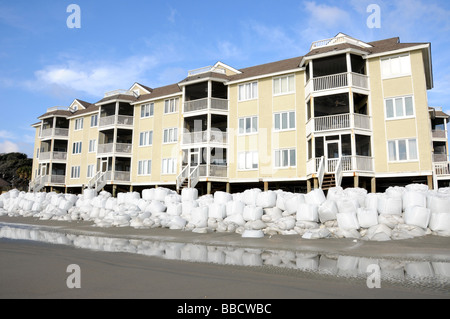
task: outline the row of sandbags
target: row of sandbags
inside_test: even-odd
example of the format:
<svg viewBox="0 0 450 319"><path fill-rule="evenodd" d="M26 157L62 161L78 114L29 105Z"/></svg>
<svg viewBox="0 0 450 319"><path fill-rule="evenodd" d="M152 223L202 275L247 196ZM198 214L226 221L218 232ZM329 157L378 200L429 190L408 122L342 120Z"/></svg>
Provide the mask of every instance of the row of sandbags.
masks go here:
<svg viewBox="0 0 450 319"><path fill-rule="evenodd" d="M14 190L0 196L0 215L8 215L33 216L41 219L76 220L89 220L101 227L123 227L128 226L139 228L163 227L173 229L188 230L201 233L213 231L222 232L236 232L245 237L259 237L278 234L289 235L300 235L304 238L346 237L373 240L403 239L431 234L445 236L450 236L450 188L444 188L434 191L429 190L426 185L412 184L403 187L390 187L384 193L368 194L366 190L361 188L331 188L326 196L320 188L306 194L293 193L280 190L263 192L259 189L250 189L240 193L232 194L220 191L210 195L199 196L196 188L183 188L181 195L167 188L144 189L141 194L137 192L119 193L115 199L109 192L101 192L98 196L94 190L86 189L81 195L48 193L27 193Z"/></svg>

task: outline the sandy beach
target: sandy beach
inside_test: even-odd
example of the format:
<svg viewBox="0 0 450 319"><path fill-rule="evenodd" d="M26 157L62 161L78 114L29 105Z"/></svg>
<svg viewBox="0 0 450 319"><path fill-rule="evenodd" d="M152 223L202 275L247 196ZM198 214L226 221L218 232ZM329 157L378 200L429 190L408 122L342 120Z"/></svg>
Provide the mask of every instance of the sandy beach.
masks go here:
<svg viewBox="0 0 450 319"><path fill-rule="evenodd" d="M267 236L258 239L244 238L234 233L217 233L199 234L169 229L99 228L87 222L72 222L42 221L35 218L11 217L0 217L0 225L12 238L0 238L0 298L140 298L163 299L285 299L316 298L450 298L450 277L440 275L432 280L419 271L425 265L433 265L435 273L450 263L450 237L427 236L408 240L373 242L349 239L328 239L306 240L296 236ZM367 279L370 273L361 272L361 265L368 260L376 260L381 265L390 264L391 273L387 280L381 279L381 287L369 289ZM79 265L81 288L69 289L65 280L72 274L66 268L72 264ZM329 272L322 271L331 261L338 265ZM398 270L393 265L402 265L403 278L398 279ZM392 281L394 270L397 279ZM35 235L38 240L30 238Z"/></svg>

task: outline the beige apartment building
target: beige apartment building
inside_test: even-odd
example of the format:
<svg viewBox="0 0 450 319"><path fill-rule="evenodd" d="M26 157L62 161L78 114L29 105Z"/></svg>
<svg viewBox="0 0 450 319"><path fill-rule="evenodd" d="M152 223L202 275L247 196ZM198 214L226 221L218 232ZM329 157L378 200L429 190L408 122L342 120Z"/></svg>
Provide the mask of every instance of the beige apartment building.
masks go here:
<svg viewBox="0 0 450 319"><path fill-rule="evenodd" d="M197 187L202 194L223 190L235 192L254 187L265 189L285 189L305 192L318 187L325 189L338 185L345 187L363 187L372 192L382 191L389 186L413 183L426 183L432 188L449 185L450 177L447 130L448 116L441 108L428 106L427 91L433 88L431 43L401 43L398 37L368 43L340 33L333 38L314 42L305 55L237 70L221 61L210 67L189 71L186 78L177 83L154 89L135 82L129 90L119 90L106 93L103 99L93 104L75 99L69 107L48 109L33 126L36 130L31 191L52 190L77 193L86 187L109 190L113 193L162 186L179 190L185 187Z"/></svg>

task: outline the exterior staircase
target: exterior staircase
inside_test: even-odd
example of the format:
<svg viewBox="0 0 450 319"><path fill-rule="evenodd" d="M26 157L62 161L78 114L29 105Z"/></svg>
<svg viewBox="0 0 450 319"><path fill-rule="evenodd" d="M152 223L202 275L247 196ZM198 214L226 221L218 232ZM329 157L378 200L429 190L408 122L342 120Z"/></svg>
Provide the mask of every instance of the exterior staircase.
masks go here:
<svg viewBox="0 0 450 319"><path fill-rule="evenodd" d="M189 187L192 188L196 186L199 180L199 165L192 167L191 167L189 163L186 167L185 166L179 175L178 175L176 184L177 192L180 194L183 188Z"/></svg>
<svg viewBox="0 0 450 319"><path fill-rule="evenodd" d="M323 182L322 183L322 187L320 187L324 190L327 190L331 188L336 186L336 180L334 172L333 174L324 174Z"/></svg>
<svg viewBox="0 0 450 319"><path fill-rule="evenodd" d="M29 185L29 191L35 192L39 192L41 189L45 187L46 177L47 176L37 176Z"/></svg>
<svg viewBox="0 0 450 319"><path fill-rule="evenodd" d="M100 171L89 181L87 188L91 189L94 188L97 193L102 189L103 189L106 184L107 179L106 177L108 172L104 172Z"/></svg>

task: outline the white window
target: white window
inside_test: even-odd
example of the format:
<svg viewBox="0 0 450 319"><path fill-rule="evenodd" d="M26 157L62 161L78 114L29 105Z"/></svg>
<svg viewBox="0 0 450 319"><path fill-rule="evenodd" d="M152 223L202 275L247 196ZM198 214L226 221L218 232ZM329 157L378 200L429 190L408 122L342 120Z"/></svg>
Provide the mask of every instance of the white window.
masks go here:
<svg viewBox="0 0 450 319"><path fill-rule="evenodd" d="M71 169L71 179L79 179L80 177L80 166L72 166Z"/></svg>
<svg viewBox="0 0 450 319"><path fill-rule="evenodd" d="M146 131L140 133L139 146L148 146L152 145L153 135L153 131Z"/></svg>
<svg viewBox="0 0 450 319"><path fill-rule="evenodd" d="M96 152L96 146L97 142L96 144L97 140L95 139L91 140L89 140L89 148L88 152L91 153Z"/></svg>
<svg viewBox="0 0 450 319"><path fill-rule="evenodd" d="M256 116L251 117L239 118L239 134L246 134L257 133L258 131L258 119L259 118Z"/></svg>
<svg viewBox="0 0 450 319"><path fill-rule="evenodd" d="M72 154L80 154L82 151L82 142L75 142L73 143Z"/></svg>
<svg viewBox="0 0 450 319"><path fill-rule="evenodd" d="M254 151L250 151L252 152L240 152L238 155L238 169L243 170L247 170L258 169L258 152Z"/></svg>
<svg viewBox="0 0 450 319"><path fill-rule="evenodd" d="M273 80L273 94L275 95L293 93L295 90L294 79L294 75L288 75L290 76L286 76L275 78Z"/></svg>
<svg viewBox="0 0 450 319"><path fill-rule="evenodd" d="M388 151L389 161L413 161L418 160L418 156L417 141L416 139L402 139L398 140L394 140L388 141Z"/></svg>
<svg viewBox="0 0 450 319"><path fill-rule="evenodd" d="M166 100L165 99L164 114L176 113L178 110L178 98L175 98Z"/></svg>
<svg viewBox="0 0 450 319"><path fill-rule="evenodd" d="M168 129L164 129L163 134L163 143L173 143L178 141L178 132L177 128L172 128Z"/></svg>
<svg viewBox="0 0 450 319"><path fill-rule="evenodd" d="M75 130L79 130L83 129L83 118L78 118L80 119L76 119L75 122Z"/></svg>
<svg viewBox="0 0 450 319"><path fill-rule="evenodd" d="M175 174L176 170L176 158L166 158L162 160L162 174Z"/></svg>
<svg viewBox="0 0 450 319"><path fill-rule="evenodd" d="M239 101L244 101L258 98L258 83L256 82L250 82L252 83L248 83L240 85L239 84L238 90L239 88Z"/></svg>
<svg viewBox="0 0 450 319"><path fill-rule="evenodd" d="M139 161L138 162L138 175L151 175L151 160L141 160Z"/></svg>
<svg viewBox="0 0 450 319"><path fill-rule="evenodd" d="M93 127L99 126L98 125L98 114L94 114L96 115L92 115L91 118L91 122L90 126Z"/></svg>
<svg viewBox="0 0 450 319"><path fill-rule="evenodd" d="M390 98L385 100L386 112L386 119L392 119L410 117L414 116L414 112L413 97L411 96L405 96L407 97L402 97Z"/></svg>
<svg viewBox="0 0 450 319"><path fill-rule="evenodd" d="M396 77L410 75L411 73L411 69L410 58L409 54L404 54L406 55L402 55L386 58L381 58L381 70L383 78Z"/></svg>
<svg viewBox="0 0 450 319"><path fill-rule="evenodd" d="M148 103L150 104L145 104L141 105L141 118L143 118L152 117L154 114L154 103Z"/></svg>
<svg viewBox="0 0 450 319"><path fill-rule="evenodd" d="M295 129L296 125L295 124L295 114L296 113L293 111L288 112L274 113L274 129L275 131L279 131Z"/></svg>
<svg viewBox="0 0 450 319"><path fill-rule="evenodd" d="M36 158L39 158L39 148L37 148L36 151Z"/></svg>
<svg viewBox="0 0 450 319"><path fill-rule="evenodd" d="M87 178L92 178L94 176L95 170L95 164L91 164L87 166Z"/></svg>
<svg viewBox="0 0 450 319"><path fill-rule="evenodd" d="M295 167L296 165L296 150L295 148L293 149L285 149L275 150L275 154L274 158L275 162L274 164L276 168L282 168Z"/></svg>

